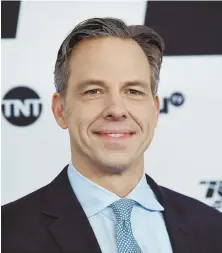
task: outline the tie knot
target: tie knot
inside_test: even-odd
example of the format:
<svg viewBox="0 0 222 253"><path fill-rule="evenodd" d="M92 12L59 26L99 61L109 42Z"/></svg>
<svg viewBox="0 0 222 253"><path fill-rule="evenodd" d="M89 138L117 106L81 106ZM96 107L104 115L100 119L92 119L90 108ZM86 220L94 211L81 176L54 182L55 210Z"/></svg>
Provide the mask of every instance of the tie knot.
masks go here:
<svg viewBox="0 0 222 253"><path fill-rule="evenodd" d="M110 205L110 206L115 214L117 220L129 220L131 216L132 209L136 202L134 200L128 199L121 199Z"/></svg>

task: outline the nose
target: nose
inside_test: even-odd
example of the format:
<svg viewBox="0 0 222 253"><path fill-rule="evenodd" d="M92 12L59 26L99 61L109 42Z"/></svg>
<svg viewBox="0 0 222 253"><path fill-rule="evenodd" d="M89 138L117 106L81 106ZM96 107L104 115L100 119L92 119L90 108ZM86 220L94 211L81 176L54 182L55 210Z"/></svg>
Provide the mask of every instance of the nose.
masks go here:
<svg viewBox="0 0 222 253"><path fill-rule="evenodd" d="M103 116L106 120L117 121L126 119L128 116L128 114L125 103L122 96L119 94L115 94L117 93L113 94L108 97L107 98L105 102L105 109L103 112Z"/></svg>

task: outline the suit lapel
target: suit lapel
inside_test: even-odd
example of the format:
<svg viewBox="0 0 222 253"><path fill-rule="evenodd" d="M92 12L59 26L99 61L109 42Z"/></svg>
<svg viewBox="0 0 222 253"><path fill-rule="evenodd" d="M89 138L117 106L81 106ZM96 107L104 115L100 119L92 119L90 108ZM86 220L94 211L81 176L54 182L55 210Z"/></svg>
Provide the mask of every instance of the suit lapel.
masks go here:
<svg viewBox="0 0 222 253"><path fill-rule="evenodd" d="M163 214L168 232L173 250L174 253L192 253L196 252L195 247L195 243L194 245L195 239L193 233L188 221L183 220L181 216L171 208L167 207Z"/></svg>
<svg viewBox="0 0 222 253"><path fill-rule="evenodd" d="M173 251L173 253L195 253L196 251L195 239L193 233L192 226L186 218L187 217L183 216L181 210L180 212L178 208L176 208L177 204L170 198L169 194L167 195L168 190L163 187L157 185L153 179L146 175L148 184L149 184L156 196L161 205L164 207L163 215L171 243Z"/></svg>
<svg viewBox="0 0 222 253"><path fill-rule="evenodd" d="M48 229L50 233L58 245L61 249L63 253L69 253L73 252L80 253L88 252L97 253L101 252L100 248L94 233L91 226L85 213L72 190L71 186L68 179L67 172L67 165L64 169L53 182L46 187L44 193L42 203L42 213L45 219L50 219L50 225L48 225Z"/></svg>

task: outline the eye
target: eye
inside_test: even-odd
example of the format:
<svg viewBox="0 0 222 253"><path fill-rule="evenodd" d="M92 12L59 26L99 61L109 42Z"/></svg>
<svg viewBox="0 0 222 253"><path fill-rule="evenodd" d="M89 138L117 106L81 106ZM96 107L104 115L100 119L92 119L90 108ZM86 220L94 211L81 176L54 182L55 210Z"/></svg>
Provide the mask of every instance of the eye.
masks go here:
<svg viewBox="0 0 222 253"><path fill-rule="evenodd" d="M101 93L99 89L94 89L86 91L85 90L84 94L89 95L93 95L100 94Z"/></svg>
<svg viewBox="0 0 222 253"><path fill-rule="evenodd" d="M142 92L137 90L131 89L130 88L127 92L130 94L137 95L141 95L144 93Z"/></svg>

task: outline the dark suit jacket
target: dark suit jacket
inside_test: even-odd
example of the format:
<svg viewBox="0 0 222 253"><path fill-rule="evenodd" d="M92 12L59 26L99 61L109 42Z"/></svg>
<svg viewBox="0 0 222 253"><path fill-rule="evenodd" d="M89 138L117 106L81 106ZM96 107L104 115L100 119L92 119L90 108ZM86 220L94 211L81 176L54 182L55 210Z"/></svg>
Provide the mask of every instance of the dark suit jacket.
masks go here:
<svg viewBox="0 0 222 253"><path fill-rule="evenodd" d="M90 224L70 185L67 174L67 165L56 179L46 186L16 201L2 207L2 253L84 253L86 252L97 253L101 252L100 248ZM166 208L163 212L164 217L174 253L222 253L222 214L210 207L198 201L163 187L159 186L147 175L147 181L156 195L159 201Z"/></svg>

